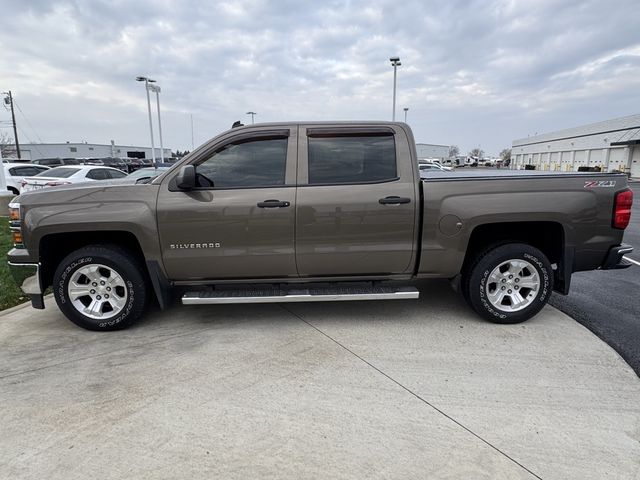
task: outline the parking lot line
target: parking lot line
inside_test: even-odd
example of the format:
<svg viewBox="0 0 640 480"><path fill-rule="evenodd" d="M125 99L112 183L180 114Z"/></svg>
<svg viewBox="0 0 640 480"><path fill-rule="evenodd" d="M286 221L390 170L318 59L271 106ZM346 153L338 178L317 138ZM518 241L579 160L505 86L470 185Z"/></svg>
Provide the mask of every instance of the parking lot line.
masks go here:
<svg viewBox="0 0 640 480"><path fill-rule="evenodd" d="M628 257L629 256L627 256L622 257L626 260L631 262L636 265L640 266L640 261L635 260Z"/></svg>

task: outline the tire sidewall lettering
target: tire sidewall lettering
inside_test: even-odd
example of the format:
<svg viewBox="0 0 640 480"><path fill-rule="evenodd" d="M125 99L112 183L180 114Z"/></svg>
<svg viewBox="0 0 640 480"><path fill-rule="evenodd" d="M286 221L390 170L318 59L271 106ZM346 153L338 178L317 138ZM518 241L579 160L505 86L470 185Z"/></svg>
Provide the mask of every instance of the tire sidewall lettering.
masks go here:
<svg viewBox="0 0 640 480"><path fill-rule="evenodd" d="M61 275L57 287L58 298L62 304L68 304L65 292L66 285L69 274L73 273L78 268L83 265L89 263L93 262L93 257L83 257L68 265L64 270Z"/></svg>
<svg viewBox="0 0 640 480"><path fill-rule="evenodd" d="M74 313L82 316L87 322L95 322L95 320L84 316L81 312L77 311L68 299L66 293L66 289L72 273L82 266L94 262L94 257L88 256L75 260L65 267L60 276L60 280L56 286L57 294L57 298L61 305L63 305L74 310ZM130 279L126 279L125 275L114 267L109 265L112 269L113 268L124 278L128 292L128 299L127 304L123 310L118 315L103 322L97 324L100 328L113 327L126 319L134 307L136 297L134 285ZM102 263L108 264L109 262L102 261Z"/></svg>
<svg viewBox="0 0 640 480"><path fill-rule="evenodd" d="M509 254L505 252L501 252L497 255L488 255L476 275L476 287L470 286L470 292L473 292L474 288L477 293L476 301L485 313L484 314L489 319L494 319L499 323L517 323L526 319L538 312L547 301L552 289L553 274L546 265L548 261L536 254L521 250L513 250L513 253ZM520 259L525 260L530 263L537 272L540 278L540 288L537 294L537 298L523 309L515 312L502 312L491 304L488 298L487 289L491 272L501 263L511 259ZM496 253L499 248L497 246Z"/></svg>
<svg viewBox="0 0 640 480"><path fill-rule="evenodd" d="M491 315L499 319L503 319L508 318L506 314L498 311L490 304L486 296L486 286L487 280L490 274L490 270L486 269L483 273L480 282L480 300L483 306L487 311Z"/></svg>

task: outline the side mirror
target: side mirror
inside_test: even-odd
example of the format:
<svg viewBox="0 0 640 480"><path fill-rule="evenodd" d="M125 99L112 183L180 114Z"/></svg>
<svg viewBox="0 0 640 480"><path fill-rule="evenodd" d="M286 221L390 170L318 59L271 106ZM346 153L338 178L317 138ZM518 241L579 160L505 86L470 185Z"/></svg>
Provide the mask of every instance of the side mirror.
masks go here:
<svg viewBox="0 0 640 480"><path fill-rule="evenodd" d="M186 165L181 167L179 172L176 178L176 185L179 189L184 190L190 190L196 187L196 173L194 165Z"/></svg>

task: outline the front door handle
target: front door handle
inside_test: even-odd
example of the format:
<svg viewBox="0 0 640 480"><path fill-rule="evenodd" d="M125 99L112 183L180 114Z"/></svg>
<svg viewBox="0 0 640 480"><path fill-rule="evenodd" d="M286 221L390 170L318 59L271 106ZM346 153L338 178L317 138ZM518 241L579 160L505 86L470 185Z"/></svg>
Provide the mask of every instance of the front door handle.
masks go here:
<svg viewBox="0 0 640 480"><path fill-rule="evenodd" d="M288 207L290 206L290 202L285 201L281 201L274 199L270 199L260 202L258 202L257 205L260 208L279 208Z"/></svg>
<svg viewBox="0 0 640 480"><path fill-rule="evenodd" d="M398 204L406 204L411 202L411 199L406 197L392 196L389 196L379 199L379 203L383 205Z"/></svg>

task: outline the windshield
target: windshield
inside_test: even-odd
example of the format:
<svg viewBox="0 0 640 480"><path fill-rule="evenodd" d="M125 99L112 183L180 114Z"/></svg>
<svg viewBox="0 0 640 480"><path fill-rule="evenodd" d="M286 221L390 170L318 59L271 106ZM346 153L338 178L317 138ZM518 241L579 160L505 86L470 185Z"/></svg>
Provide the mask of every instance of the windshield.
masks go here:
<svg viewBox="0 0 640 480"><path fill-rule="evenodd" d="M37 176L49 177L60 178L66 178L70 177L79 171L79 168L63 167L57 167L52 169L42 172L36 175Z"/></svg>

